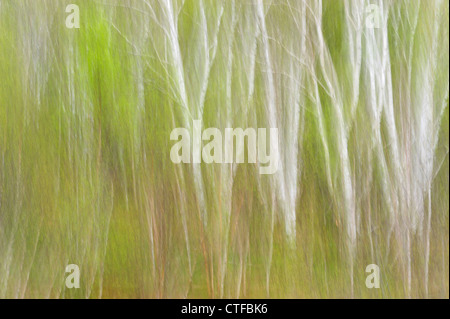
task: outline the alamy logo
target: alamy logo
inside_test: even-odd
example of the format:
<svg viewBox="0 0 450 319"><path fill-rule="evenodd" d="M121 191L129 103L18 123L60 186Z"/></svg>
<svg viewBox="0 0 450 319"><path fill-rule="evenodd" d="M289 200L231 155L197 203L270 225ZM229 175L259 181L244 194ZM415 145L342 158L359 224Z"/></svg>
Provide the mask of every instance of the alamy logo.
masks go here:
<svg viewBox="0 0 450 319"><path fill-rule="evenodd" d="M381 14L379 6L375 4L371 4L366 7L365 12L367 15L365 21L366 28L370 28L371 29L376 28L380 28L381 20Z"/></svg>
<svg viewBox="0 0 450 319"><path fill-rule="evenodd" d="M66 27L70 29L76 28L80 28L80 19L79 8L77 5L73 4L69 4L66 8L66 13L70 13L67 17L65 23L66 21Z"/></svg>
<svg viewBox="0 0 450 319"><path fill-rule="evenodd" d="M179 141L173 145L170 152L170 158L174 164L184 163L201 163L203 159L203 163L233 163L235 158L235 163L244 163L245 151L245 139L247 139L247 157L248 163L260 163L259 174L274 174L278 170L279 162L278 139L278 128L269 128L269 143L267 143L267 134L265 128L258 128L257 131L253 128L248 128L244 130L241 128L225 128L224 135L224 147L222 132L216 128L207 128L202 132L202 127L201 120L193 120L192 139L191 138L191 132L185 128L175 128L170 135L171 140ZM210 141L202 147L203 141ZM234 149L234 141L236 141L236 149Z"/></svg>
<svg viewBox="0 0 450 319"><path fill-rule="evenodd" d="M70 273L67 277L65 281L65 283L66 287L70 289L73 288L80 288L80 270L78 265L74 264L70 264L66 266L65 271L66 273Z"/></svg>
<svg viewBox="0 0 450 319"><path fill-rule="evenodd" d="M375 288L380 288L380 269L378 265L374 264L370 264L365 268L366 273L370 273L371 274L367 276L365 281L366 287L370 289Z"/></svg>

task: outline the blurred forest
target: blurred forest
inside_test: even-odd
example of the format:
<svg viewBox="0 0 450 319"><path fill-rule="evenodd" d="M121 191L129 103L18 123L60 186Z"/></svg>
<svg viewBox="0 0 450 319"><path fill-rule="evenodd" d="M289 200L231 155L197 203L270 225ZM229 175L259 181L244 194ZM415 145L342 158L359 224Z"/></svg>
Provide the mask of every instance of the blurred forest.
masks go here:
<svg viewBox="0 0 450 319"><path fill-rule="evenodd" d="M415 298L449 298L449 2L445 0L240 0L0 0L0 298ZM278 128L279 170L274 175L260 175L257 164L174 164L170 159L170 132L178 126L191 130L193 121L201 119L205 127ZM77 263L81 273L80 289L67 289L65 266ZM365 284L368 264L380 266L381 288L369 290ZM73 3L79 7L80 28L66 28L67 6Z"/></svg>

